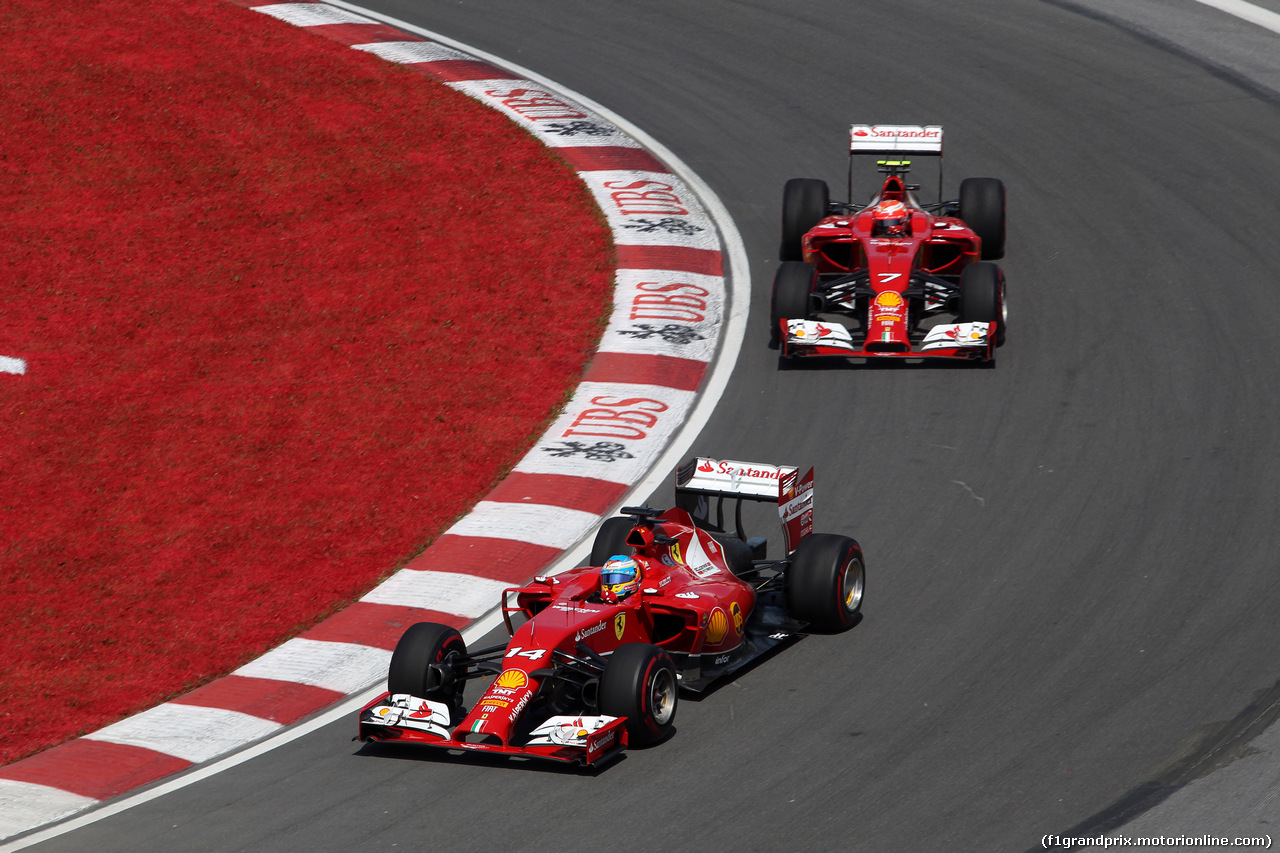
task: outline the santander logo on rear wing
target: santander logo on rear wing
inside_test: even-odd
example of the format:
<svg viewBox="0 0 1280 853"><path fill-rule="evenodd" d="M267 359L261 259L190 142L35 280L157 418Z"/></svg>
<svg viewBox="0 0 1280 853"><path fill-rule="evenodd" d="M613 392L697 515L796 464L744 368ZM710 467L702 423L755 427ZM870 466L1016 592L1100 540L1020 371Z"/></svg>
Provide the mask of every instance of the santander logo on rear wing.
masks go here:
<svg viewBox="0 0 1280 853"><path fill-rule="evenodd" d="M785 474L793 475L799 470L794 467L734 461L724 461L706 458L696 458L678 467L676 474L676 491L761 500L775 499L778 495L780 478Z"/></svg>
<svg viewBox="0 0 1280 853"><path fill-rule="evenodd" d="M798 478L795 473L784 476L779 483L779 514L782 520L785 550L788 555L793 552L803 537L811 533L813 529L813 491L814 469L810 468L804 476Z"/></svg>
<svg viewBox="0 0 1280 853"><path fill-rule="evenodd" d="M698 457L678 467L676 473L677 504L682 494L737 498L758 501L777 501L784 534L785 550L790 555L802 538L812 532L813 480L815 471L811 468L802 478L797 467L704 458Z"/></svg>
<svg viewBox="0 0 1280 853"><path fill-rule="evenodd" d="M885 125L853 124L850 131L850 154L896 154L943 155L943 130L941 126Z"/></svg>

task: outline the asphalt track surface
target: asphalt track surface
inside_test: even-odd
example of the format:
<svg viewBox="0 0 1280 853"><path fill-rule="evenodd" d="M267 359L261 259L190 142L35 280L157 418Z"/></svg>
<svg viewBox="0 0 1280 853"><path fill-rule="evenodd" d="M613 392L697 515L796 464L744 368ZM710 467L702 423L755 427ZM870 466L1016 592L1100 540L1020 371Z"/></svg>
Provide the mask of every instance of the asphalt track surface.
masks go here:
<svg viewBox="0 0 1280 853"><path fill-rule="evenodd" d="M368 748L352 742L354 719L332 725L215 776L32 848L36 850L332 851L445 847L451 850L1029 850L1044 834L1098 828L1116 809L1239 753L1241 719L1261 725L1280 678L1280 529L1278 337L1268 308L1280 269L1273 251L1280 169L1280 94L1250 70L1266 57L1185 50L1169 30L1252 39L1273 57L1280 40L1197 5L1135 2L1161 25L1133 27L1070 2L990 0L963 3L617 2L396 2L374 8L519 63L619 112L670 148L708 182L733 215L751 256L755 303L738 369L694 453L818 467L815 528L857 536L867 553L871 583L863 622L845 635L807 638L678 711L676 735L593 776ZM791 176L823 177L843 196L846 128L851 121L938 123L947 128L947 194L966 176L998 176L1008 184L1010 333L995 370L838 366L780 370L765 331L782 183ZM874 190L873 171L855 175L855 201Z"/></svg>

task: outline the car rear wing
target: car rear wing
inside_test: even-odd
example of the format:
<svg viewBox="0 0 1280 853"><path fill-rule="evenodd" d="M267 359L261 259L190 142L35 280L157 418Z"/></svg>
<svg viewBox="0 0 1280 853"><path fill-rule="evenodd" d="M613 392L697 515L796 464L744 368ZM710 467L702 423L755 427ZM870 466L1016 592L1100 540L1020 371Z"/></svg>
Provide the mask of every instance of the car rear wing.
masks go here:
<svg viewBox="0 0 1280 853"><path fill-rule="evenodd" d="M884 125L855 123L851 126L850 137L849 198L852 199L853 155L875 155L887 158L883 163L901 167L910 162L901 160L903 155L926 156L936 156L939 161L939 202L942 202L942 185L943 127L936 125Z"/></svg>
<svg viewBox="0 0 1280 853"><path fill-rule="evenodd" d="M709 523L710 498L717 498L715 526L724 530L724 498L735 498L735 534L745 541L741 513L742 501L776 502L782 522L786 554L790 554L804 537L812 532L813 472L812 467L802 478L797 467L704 458L698 457L677 467L675 481L676 505L692 515Z"/></svg>

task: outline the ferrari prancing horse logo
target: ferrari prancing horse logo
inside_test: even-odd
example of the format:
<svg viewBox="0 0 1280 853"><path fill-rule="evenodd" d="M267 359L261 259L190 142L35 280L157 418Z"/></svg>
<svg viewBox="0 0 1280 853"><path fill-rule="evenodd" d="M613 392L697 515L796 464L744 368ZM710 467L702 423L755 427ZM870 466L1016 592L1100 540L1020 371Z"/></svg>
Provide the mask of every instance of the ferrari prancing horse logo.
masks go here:
<svg viewBox="0 0 1280 853"><path fill-rule="evenodd" d="M617 639L621 640L625 629L626 615L625 613L618 613L614 619L614 628Z"/></svg>

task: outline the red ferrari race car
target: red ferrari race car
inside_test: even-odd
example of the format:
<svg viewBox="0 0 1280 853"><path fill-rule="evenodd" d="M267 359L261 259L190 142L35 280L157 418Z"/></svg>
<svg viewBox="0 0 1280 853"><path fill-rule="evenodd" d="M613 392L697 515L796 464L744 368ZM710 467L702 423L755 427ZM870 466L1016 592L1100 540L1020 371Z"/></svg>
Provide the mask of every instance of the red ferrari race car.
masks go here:
<svg viewBox="0 0 1280 853"><path fill-rule="evenodd" d="M849 197L852 193L854 156L874 155L884 179L881 189L865 205L830 201L826 181L794 178L784 186L781 261L772 286L771 343L780 343L781 357L829 356L912 359L970 359L993 365L996 347L1005 340L1005 274L991 261L1004 257L1006 192L1002 181L992 178L968 178L961 183L959 199L942 201L942 127L854 124L850 134ZM922 205L917 199L918 185L905 182L911 165L908 155L936 157L939 164L939 202ZM823 319L824 314L842 315L850 324Z"/></svg>
<svg viewBox="0 0 1280 853"><path fill-rule="evenodd" d="M680 690L698 692L774 648L809 631L838 632L858 621L866 579L862 551L851 537L812 532L813 469L801 478L797 468L696 458L676 471L676 507L665 511L642 507L623 507L624 516L606 519L596 535L589 565L504 591L501 604L510 642L472 651L454 628L429 622L412 625L398 642L389 665L388 692L359 711L359 740L411 744L454 751L536 758L593 766L612 760L628 745L649 745L665 739L672 729ZM742 500L776 502L783 526L785 557L766 559L766 539L747 539L742 530ZM469 711L463 697L468 681L491 679ZM725 498L735 500L733 532L724 530Z"/></svg>

